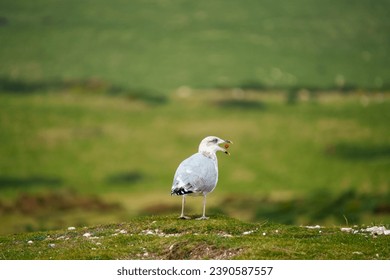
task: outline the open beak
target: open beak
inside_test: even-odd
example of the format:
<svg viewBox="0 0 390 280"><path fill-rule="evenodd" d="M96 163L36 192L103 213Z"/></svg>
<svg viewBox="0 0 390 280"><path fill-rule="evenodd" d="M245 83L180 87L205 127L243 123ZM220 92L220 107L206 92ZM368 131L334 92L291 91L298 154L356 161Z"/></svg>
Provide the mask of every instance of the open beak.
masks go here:
<svg viewBox="0 0 390 280"><path fill-rule="evenodd" d="M224 146L224 153L228 155L230 155L230 154L227 149L229 148L229 144L233 144L234 143L230 140L224 140L225 145Z"/></svg>

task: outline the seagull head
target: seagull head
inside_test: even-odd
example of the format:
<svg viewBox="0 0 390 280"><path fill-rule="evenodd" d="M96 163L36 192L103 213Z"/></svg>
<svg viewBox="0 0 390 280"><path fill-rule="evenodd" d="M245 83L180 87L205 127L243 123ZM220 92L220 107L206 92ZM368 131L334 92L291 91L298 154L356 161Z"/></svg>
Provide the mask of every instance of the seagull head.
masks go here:
<svg viewBox="0 0 390 280"><path fill-rule="evenodd" d="M230 154L227 150L228 145L224 147L218 146L222 144L229 144L228 143L232 144L233 142L229 140L224 140L218 137L214 136L208 136L202 140L199 146L199 152L201 153L205 153L214 154L218 151L222 151L226 154L230 155Z"/></svg>

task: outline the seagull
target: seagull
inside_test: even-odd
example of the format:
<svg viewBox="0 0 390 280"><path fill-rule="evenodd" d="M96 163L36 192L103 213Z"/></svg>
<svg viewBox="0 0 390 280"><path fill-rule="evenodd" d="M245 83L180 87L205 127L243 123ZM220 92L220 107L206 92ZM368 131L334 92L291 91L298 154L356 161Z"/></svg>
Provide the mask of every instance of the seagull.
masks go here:
<svg viewBox="0 0 390 280"><path fill-rule="evenodd" d="M208 136L201 141L199 147L198 152L181 162L176 171L174 177L171 191L171 195L182 195L182 210L179 218L184 219L191 219L184 215L184 211L186 195L198 196L203 194L203 215L197 220L204 220L209 218L205 216L206 200L206 196L215 189L218 179L218 163L216 153L217 151L221 151L226 154L230 155L227 149L232 141L228 140L224 140L215 136ZM224 148L219 146L221 144L225 144Z"/></svg>

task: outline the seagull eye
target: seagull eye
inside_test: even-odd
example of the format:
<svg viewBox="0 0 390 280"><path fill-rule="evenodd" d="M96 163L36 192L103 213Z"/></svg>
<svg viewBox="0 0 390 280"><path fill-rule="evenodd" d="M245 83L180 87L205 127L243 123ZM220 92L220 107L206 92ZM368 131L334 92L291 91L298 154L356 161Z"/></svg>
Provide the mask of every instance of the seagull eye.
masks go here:
<svg viewBox="0 0 390 280"><path fill-rule="evenodd" d="M219 139L215 138L209 141L212 143L217 143L219 141L217 140Z"/></svg>

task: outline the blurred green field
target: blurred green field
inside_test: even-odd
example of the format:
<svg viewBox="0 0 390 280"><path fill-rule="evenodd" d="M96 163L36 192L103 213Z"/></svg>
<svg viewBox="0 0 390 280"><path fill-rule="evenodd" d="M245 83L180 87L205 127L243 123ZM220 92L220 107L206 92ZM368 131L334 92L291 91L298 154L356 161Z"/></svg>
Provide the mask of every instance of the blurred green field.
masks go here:
<svg viewBox="0 0 390 280"><path fill-rule="evenodd" d="M321 1L299 0L291 2L262 0L231 1L217 0L213 1L145 0L116 0L108 2L103 0L67 1L38 0L33 2L25 0L20 1L4 0L0 2L0 75L7 78L31 81L44 81L95 78L128 88L145 89L166 93L181 86L210 88L218 86L225 87L257 86L278 87L305 86L327 88L348 86L379 89L390 85L389 54L390 37L389 2L384 0L371 1L363 0L356 1L340 0Z"/></svg>
<svg viewBox="0 0 390 280"><path fill-rule="evenodd" d="M40 0L32 2L3 0L0 5L0 233L40 230L122 221L137 215L168 214L180 212L180 198L169 196L172 178L178 163L195 152L202 137L213 135L233 140L230 157L219 155L220 177L216 191L209 196L207 211L253 221L266 220L288 224L390 224L390 131L390 110L389 1L295 1L290 3L275 1L140 1L58 1ZM201 212L201 199L188 199L189 213Z"/></svg>
<svg viewBox="0 0 390 280"><path fill-rule="evenodd" d="M250 220L268 219L292 224L309 223L341 224L358 222L389 223L389 200L390 133L388 127L390 116L389 94L329 93L308 96L306 91L298 92L295 103L291 104L288 93L227 90L221 91L197 91L185 89L173 93L164 103L158 104L126 96L114 96L65 88L64 91L21 95L4 93L0 95L1 140L0 161L1 220L15 225L18 230L64 226L70 223L85 224L101 221L117 221L133 215L179 212L180 199L169 195L173 174L180 161L195 152L200 141L204 136L213 134L233 140L230 157L223 154L219 155L220 179L216 191L209 196L208 209L211 213L222 213ZM189 212L196 213L201 210L201 199L191 198L189 202ZM40 225L33 221L37 216Z"/></svg>

